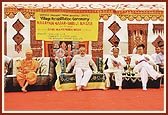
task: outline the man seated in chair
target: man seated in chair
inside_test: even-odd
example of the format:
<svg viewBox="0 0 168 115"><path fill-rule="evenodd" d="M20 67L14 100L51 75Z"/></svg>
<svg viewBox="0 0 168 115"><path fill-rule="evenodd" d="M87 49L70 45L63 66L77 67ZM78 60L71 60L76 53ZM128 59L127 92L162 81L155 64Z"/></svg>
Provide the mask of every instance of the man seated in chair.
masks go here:
<svg viewBox="0 0 168 115"><path fill-rule="evenodd" d="M131 58L130 67L135 69L133 69L133 72L139 72L141 77L143 90L147 90L147 84L148 78L148 74L155 80L157 80L157 78L162 77L164 76L161 74L160 74L154 70L153 65L155 65L155 63L153 59L152 59L150 55L144 54L144 48L145 48L144 44L141 44L137 46L137 54L134 54Z"/></svg>
<svg viewBox="0 0 168 115"><path fill-rule="evenodd" d="M26 59L23 59L21 62L19 69L19 71L16 76L17 78L17 80L20 86L21 86L21 90L24 92L28 92L27 91L26 89L28 85L31 85L36 83L37 77L36 73L35 73L37 69L39 64L36 60L32 59L32 50L27 50L25 56L26 54Z"/></svg>
<svg viewBox="0 0 168 115"><path fill-rule="evenodd" d="M73 74L74 72L75 74L76 83L77 91L80 91L86 87L88 82L90 79L92 75L92 71L90 67L90 65L91 65L95 73L96 71L97 73L97 69L96 65L92 59L92 57L88 55L86 55L86 51L85 47L80 47L79 50L79 55L75 55L71 61L68 65L66 71L67 72L69 72L72 67L74 66Z"/></svg>
<svg viewBox="0 0 168 115"><path fill-rule="evenodd" d="M164 44L162 43L163 44L159 44L160 49L160 53L156 56L156 63L159 67L159 69L160 73L164 74ZM164 84L164 79L163 80L162 78L161 83Z"/></svg>
<svg viewBox="0 0 168 115"><path fill-rule="evenodd" d="M156 57L156 64L159 65L159 70L163 75L164 73L164 44L163 44L159 46L160 48L160 53L158 53L158 55Z"/></svg>
<svg viewBox="0 0 168 115"><path fill-rule="evenodd" d="M110 73L113 73L115 76L115 80L116 86L120 86L118 88L118 90L122 90L122 73L124 69L123 67L127 66L126 65L126 63L123 57L121 56L119 56L119 50L121 50L117 47L113 47L111 50L111 52L114 52L108 57L107 66L108 64L108 69L104 70L104 71L106 78L106 89L109 89L110 85L110 79L109 81L110 77Z"/></svg>
<svg viewBox="0 0 168 115"><path fill-rule="evenodd" d="M160 47L155 47L155 53L152 54L151 57L154 61L156 64L156 58L157 56L160 52Z"/></svg>
<svg viewBox="0 0 168 115"><path fill-rule="evenodd" d="M8 66L10 62L11 58L5 55L4 56L4 74L7 75L8 73Z"/></svg>

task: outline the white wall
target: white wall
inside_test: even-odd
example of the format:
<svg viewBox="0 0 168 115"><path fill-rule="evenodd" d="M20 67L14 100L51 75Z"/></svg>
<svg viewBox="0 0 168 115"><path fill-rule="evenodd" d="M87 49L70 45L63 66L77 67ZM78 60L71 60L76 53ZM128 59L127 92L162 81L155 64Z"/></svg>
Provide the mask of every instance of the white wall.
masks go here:
<svg viewBox="0 0 168 115"><path fill-rule="evenodd" d="M25 19L23 15L21 13L17 13L14 18L11 19L9 18L4 19L5 22L7 22L7 55L10 57L23 57L26 55L24 54L26 50L30 48L30 20L32 19ZM25 39L24 40L21 44L22 44L22 51L19 53L15 51L15 44L16 44L14 40L13 39L14 35L18 32L11 26L17 21L18 18L21 21L24 26L22 30L21 29L20 34L22 34L23 35Z"/></svg>
<svg viewBox="0 0 168 115"><path fill-rule="evenodd" d="M153 30L153 24L163 24L165 23L158 20L156 21L143 21L145 20L139 21L134 20L132 21L127 20L125 21L121 21L119 17L115 15L113 15L106 21L105 21L101 19L100 22L104 22L104 26L103 41L104 54L108 54L111 47L111 43L108 42L108 40L111 36L112 38L113 32L110 31L108 27L114 22L112 21L116 21L119 25L121 28L116 34L120 39L120 41L119 48L120 46L122 51L121 54L124 55L128 54L128 33L127 24L148 24L148 32L147 43L148 41L147 52L148 54L152 54L154 52L153 48L154 49L153 45L151 43L156 39L158 35L154 34L153 33L152 28ZM164 34L159 35L165 40Z"/></svg>

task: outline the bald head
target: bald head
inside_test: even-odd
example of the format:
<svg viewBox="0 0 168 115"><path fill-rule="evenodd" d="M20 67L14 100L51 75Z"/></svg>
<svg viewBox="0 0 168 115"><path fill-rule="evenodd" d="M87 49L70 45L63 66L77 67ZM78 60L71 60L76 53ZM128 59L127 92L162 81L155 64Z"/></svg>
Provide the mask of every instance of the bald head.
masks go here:
<svg viewBox="0 0 168 115"><path fill-rule="evenodd" d="M30 50L27 50L25 54L26 55L26 59L29 60L31 60L33 56L33 52L30 48Z"/></svg>
<svg viewBox="0 0 168 115"><path fill-rule="evenodd" d="M79 52L81 56L85 56L86 52L86 51L85 47L80 47L79 50Z"/></svg>
<svg viewBox="0 0 168 115"><path fill-rule="evenodd" d="M119 53L119 48L115 47L111 50L113 51L113 55L114 57L118 57Z"/></svg>

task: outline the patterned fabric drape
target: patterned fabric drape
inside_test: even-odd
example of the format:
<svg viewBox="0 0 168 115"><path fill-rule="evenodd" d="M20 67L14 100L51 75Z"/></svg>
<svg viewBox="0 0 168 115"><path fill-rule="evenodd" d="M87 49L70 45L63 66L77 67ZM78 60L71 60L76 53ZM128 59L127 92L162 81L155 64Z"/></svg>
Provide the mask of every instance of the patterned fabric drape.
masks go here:
<svg viewBox="0 0 168 115"><path fill-rule="evenodd" d="M123 21L127 20L128 19L129 21L133 21L134 19L138 21L144 20L147 21L151 20L154 21L158 20L163 21L164 21L164 11L158 10L119 10L121 11L117 11L117 13L116 13L119 18Z"/></svg>
<svg viewBox="0 0 168 115"><path fill-rule="evenodd" d="M14 40L16 44L15 45L15 51L17 51L19 53L22 49L22 45L21 44L24 40L25 38L24 37L20 32L24 27L23 23L18 19L17 20L12 26L17 32L13 37L12 39Z"/></svg>
<svg viewBox="0 0 168 115"><path fill-rule="evenodd" d="M152 43L153 46L156 47L157 47L163 43L164 43L164 42L160 35L158 35L158 36Z"/></svg>
<svg viewBox="0 0 168 115"><path fill-rule="evenodd" d="M108 40L113 46L115 46L115 42L118 42L119 44L120 40L116 34L121 28L117 22L115 20L108 28L113 32L113 36Z"/></svg>
<svg viewBox="0 0 168 115"><path fill-rule="evenodd" d="M128 24L128 49L129 49L128 53L131 54L132 54L133 50L136 46L140 44L144 44L145 45L145 49L144 53L147 53L147 38L148 28L148 24Z"/></svg>
<svg viewBox="0 0 168 115"><path fill-rule="evenodd" d="M36 57L41 57L42 55L42 41L40 40L36 40L36 25L35 20L31 20L30 23L30 44L31 48L33 51L33 56Z"/></svg>
<svg viewBox="0 0 168 115"><path fill-rule="evenodd" d="M4 18L10 17L8 18L14 18L17 13L20 12L23 14L26 19L32 18L31 17L35 19L35 12L59 12L76 13L97 13L101 14L98 16L104 20L108 20L111 15L115 14L123 21L125 21L127 18L130 22L131 21L135 19L135 20L139 21L143 20L148 21L150 20L155 21L157 20L164 21L164 11L162 10L124 10L106 9L102 9L104 10L98 9L90 9L85 10L81 9L63 9L45 8L25 8L9 7L5 7L4 10Z"/></svg>
<svg viewBox="0 0 168 115"><path fill-rule="evenodd" d="M156 34L160 34L164 33L164 24L153 24L153 33Z"/></svg>
<svg viewBox="0 0 168 115"><path fill-rule="evenodd" d="M99 27L98 32L99 30L98 35L98 41L92 41L92 57L99 57L103 58L103 31L104 23L103 22L99 22Z"/></svg>

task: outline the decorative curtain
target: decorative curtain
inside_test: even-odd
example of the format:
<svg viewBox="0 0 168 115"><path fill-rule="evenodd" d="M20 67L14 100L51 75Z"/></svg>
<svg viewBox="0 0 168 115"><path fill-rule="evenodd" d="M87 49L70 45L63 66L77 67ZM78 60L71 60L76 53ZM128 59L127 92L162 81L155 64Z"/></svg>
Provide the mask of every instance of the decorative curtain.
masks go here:
<svg viewBox="0 0 168 115"><path fill-rule="evenodd" d="M19 53L22 49L22 44L21 44L24 40L25 38L24 37L20 32L24 27L23 23L18 19L17 20L12 26L17 32L13 37L13 41L14 40L16 44L15 45L15 51L17 51Z"/></svg>
<svg viewBox="0 0 168 115"><path fill-rule="evenodd" d="M160 46L163 42L164 45L164 42L160 35L158 35L158 36L152 43L153 46L156 47Z"/></svg>
<svg viewBox="0 0 168 115"><path fill-rule="evenodd" d="M113 32L113 36L108 40L114 47L115 42L118 42L119 44L120 40L116 34L121 28L117 22L115 20L108 28Z"/></svg>
<svg viewBox="0 0 168 115"><path fill-rule="evenodd" d="M98 41L92 41L92 57L94 58L99 57L103 58L103 31L104 23L103 22L99 22L99 25L98 32L99 30L98 35Z"/></svg>
<svg viewBox="0 0 168 115"><path fill-rule="evenodd" d="M123 21L127 20L128 19L129 21L133 21L134 19L138 21L145 20L143 21L148 21L150 20L155 21L157 20L164 21L164 11L162 10L118 10L117 12L116 10L116 15Z"/></svg>
<svg viewBox="0 0 168 115"><path fill-rule="evenodd" d="M81 9L63 9L45 8L37 8L34 6L36 8L19 8L11 6L11 7L9 6L4 8L4 18L10 17L8 18L14 18L17 13L20 12L23 14L26 19L32 18L31 17L35 19L35 12L59 12L76 13L99 13L100 18L104 19L102 20L107 20L114 14L118 16L122 21L124 21L128 19L129 21L133 21L134 19L138 21L144 20L147 21L151 20L154 21L158 20L163 21L164 21L164 11L162 10L124 10L106 9L102 9L104 10L98 9L99 10L95 9L88 10L90 9L85 10Z"/></svg>
<svg viewBox="0 0 168 115"><path fill-rule="evenodd" d="M136 46L140 44L144 44L145 46L144 54L145 53L147 53L147 38L148 28L148 24L128 24L128 51L129 49L128 53L131 54L132 54L133 50Z"/></svg>
<svg viewBox="0 0 168 115"><path fill-rule="evenodd" d="M31 20L30 23L30 44L31 48L33 51L33 56L36 57L42 57L42 41L40 40L36 40L36 28L35 23L36 25L35 20Z"/></svg>
<svg viewBox="0 0 168 115"><path fill-rule="evenodd" d="M164 33L164 24L153 24L153 33L156 34L160 34Z"/></svg>

